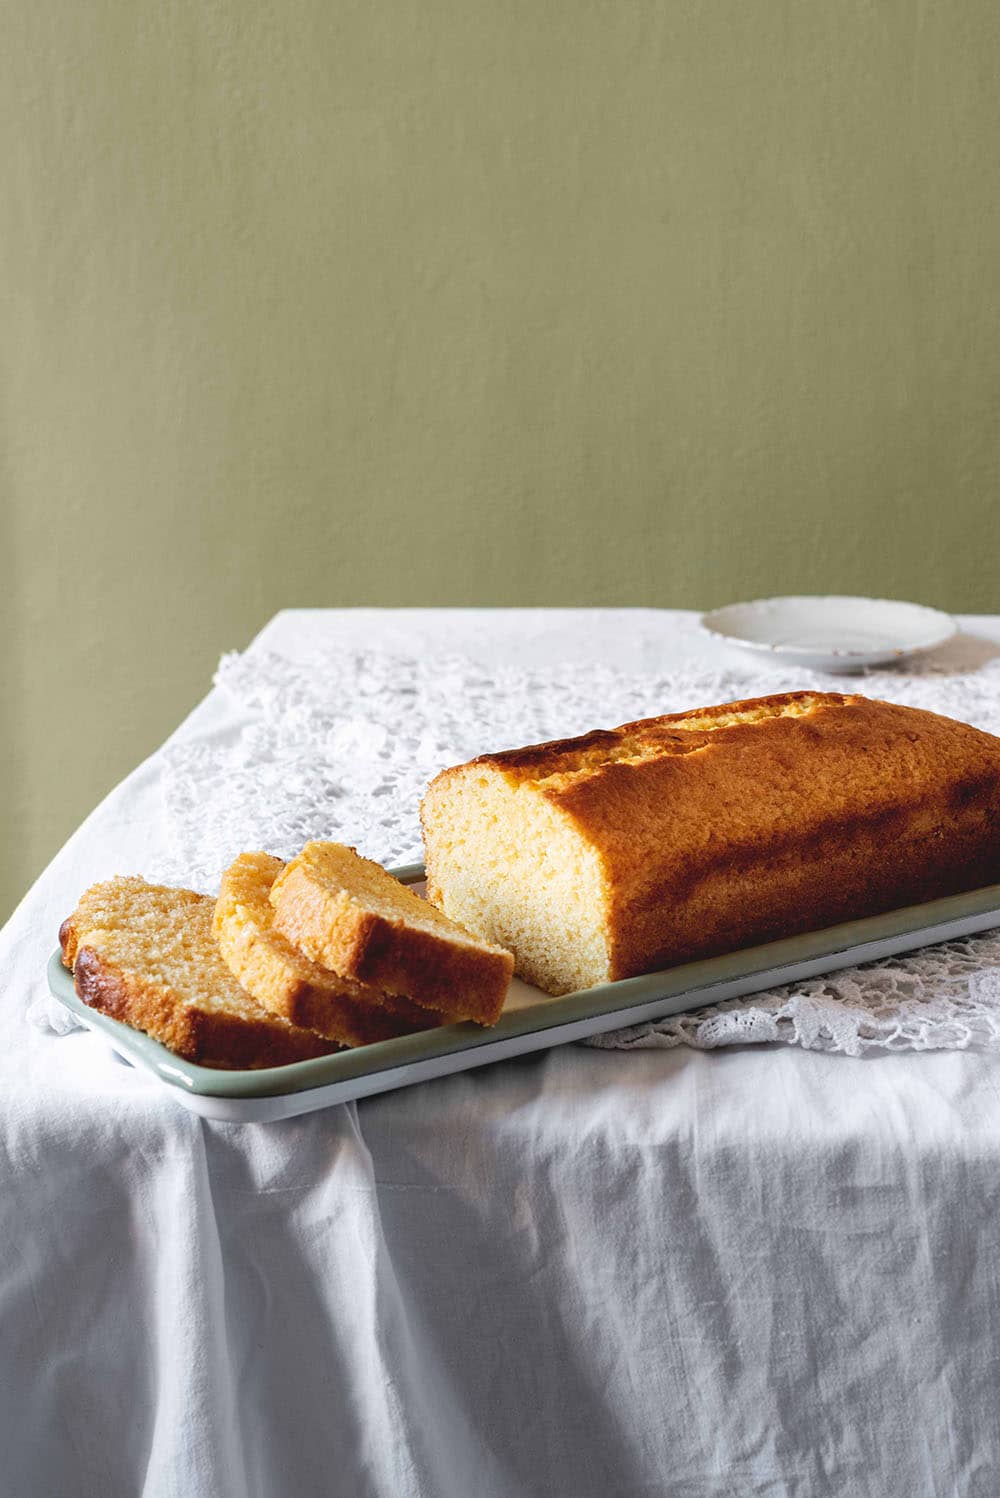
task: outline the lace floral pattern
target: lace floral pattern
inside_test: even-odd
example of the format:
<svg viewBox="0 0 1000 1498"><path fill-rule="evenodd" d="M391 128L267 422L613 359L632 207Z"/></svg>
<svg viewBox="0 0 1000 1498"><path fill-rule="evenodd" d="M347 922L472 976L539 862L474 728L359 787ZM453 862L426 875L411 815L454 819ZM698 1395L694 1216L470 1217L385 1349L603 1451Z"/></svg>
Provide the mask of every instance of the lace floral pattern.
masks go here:
<svg viewBox="0 0 1000 1498"><path fill-rule="evenodd" d="M221 868L241 850L260 847L289 858L311 837L350 841L366 854L391 865L420 859L418 805L426 784L439 769L497 747L529 743L691 706L804 687L855 689L807 671L683 671L627 676L604 666L485 668L465 658L412 659L386 653L326 651L294 664L272 653L229 654L221 661L215 682L240 712L240 731L165 750L164 798L171 858L166 877L206 889L215 888ZM980 1045L1000 1048L1000 934L992 933L599 1037L592 1045L622 1048L689 1045L707 1049L735 1043L781 1042L856 1055L872 1049L920 1050ZM865 694L942 712L1000 735L1000 660L991 660L976 671L871 672L862 686Z"/></svg>

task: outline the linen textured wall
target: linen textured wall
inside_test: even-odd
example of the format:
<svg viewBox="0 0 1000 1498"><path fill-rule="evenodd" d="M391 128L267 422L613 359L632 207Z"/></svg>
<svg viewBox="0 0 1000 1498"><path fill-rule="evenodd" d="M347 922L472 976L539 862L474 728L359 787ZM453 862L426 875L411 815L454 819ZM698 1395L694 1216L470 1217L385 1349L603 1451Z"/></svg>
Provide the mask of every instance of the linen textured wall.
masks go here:
<svg viewBox="0 0 1000 1498"><path fill-rule="evenodd" d="M915 597L956 610L998 610L1000 427L1000 9L991 1L625 0L358 0L11 0L0 50L0 544L3 550L1 915L96 798L157 743L204 690L220 650L243 644L277 608L295 604L712 604L771 591L862 591Z"/></svg>

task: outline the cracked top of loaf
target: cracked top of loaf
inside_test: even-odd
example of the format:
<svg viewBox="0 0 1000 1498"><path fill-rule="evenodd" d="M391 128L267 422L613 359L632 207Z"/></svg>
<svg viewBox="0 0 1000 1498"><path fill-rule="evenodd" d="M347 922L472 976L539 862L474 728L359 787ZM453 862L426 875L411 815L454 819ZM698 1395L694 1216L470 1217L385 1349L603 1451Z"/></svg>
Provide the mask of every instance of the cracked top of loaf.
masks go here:
<svg viewBox="0 0 1000 1498"><path fill-rule="evenodd" d="M1000 739L933 713L852 695L807 690L651 718L571 738L487 755L438 775L425 798L424 817L429 890L450 915L514 950L521 970L552 991L626 976L974 888L1000 880Z"/></svg>

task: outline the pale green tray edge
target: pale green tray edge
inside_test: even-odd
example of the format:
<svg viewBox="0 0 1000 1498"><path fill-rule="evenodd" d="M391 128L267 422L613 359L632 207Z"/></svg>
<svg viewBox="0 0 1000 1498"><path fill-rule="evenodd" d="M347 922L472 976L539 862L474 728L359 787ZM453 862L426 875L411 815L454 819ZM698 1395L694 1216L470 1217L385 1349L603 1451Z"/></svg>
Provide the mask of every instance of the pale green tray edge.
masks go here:
<svg viewBox="0 0 1000 1498"><path fill-rule="evenodd" d="M678 997L676 1012L700 1007L698 992L734 977L743 977L938 925L947 921L1000 909L999 884L755 947L551 999L504 1016L489 1030L469 1023L451 1025L279 1067L245 1071L228 1071L196 1065L181 1059L147 1035L84 1004L75 993L72 977L55 951L48 965L48 983L53 996L83 1023L110 1036L115 1048L168 1084L189 1093L212 1097L245 1099L284 1096L388 1070L603 1015L609 1016L608 1030L615 1028L614 1015L643 1002ZM425 872L419 864L393 870L406 883L417 883Z"/></svg>

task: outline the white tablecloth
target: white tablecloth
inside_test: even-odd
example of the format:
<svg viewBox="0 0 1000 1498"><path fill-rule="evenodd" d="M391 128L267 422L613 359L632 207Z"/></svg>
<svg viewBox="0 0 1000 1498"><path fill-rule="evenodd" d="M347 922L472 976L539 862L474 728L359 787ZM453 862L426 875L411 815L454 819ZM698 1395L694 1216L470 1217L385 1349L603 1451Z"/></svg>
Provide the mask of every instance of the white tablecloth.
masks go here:
<svg viewBox="0 0 1000 1498"><path fill-rule="evenodd" d="M55 1038L24 1023L60 921L87 883L123 868L155 874L164 841L155 755L105 801L53 861L0 935L7 1041L0 1056L0 1494L145 1498L513 1498L517 1495L850 1498L995 1498L1000 1491L1000 1072L996 1058L971 1051L853 1059L764 1046L714 1052L605 1053L570 1047L274 1126L221 1126L184 1113L87 1033ZM255 646L294 655L322 638L403 650L461 650L489 661L596 659L637 670L663 659L713 660L690 615L652 611L294 611L277 616ZM185 737L231 734L240 724L216 692L177 731ZM965 620L977 636L1000 641L1000 620Z"/></svg>

